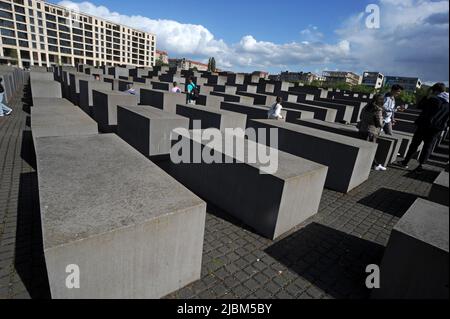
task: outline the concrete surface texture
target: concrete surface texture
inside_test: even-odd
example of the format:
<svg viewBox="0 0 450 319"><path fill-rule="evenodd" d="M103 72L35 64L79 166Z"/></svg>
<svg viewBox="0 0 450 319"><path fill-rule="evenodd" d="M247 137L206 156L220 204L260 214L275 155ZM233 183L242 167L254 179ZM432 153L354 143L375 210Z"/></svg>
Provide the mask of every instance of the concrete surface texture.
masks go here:
<svg viewBox="0 0 450 319"><path fill-rule="evenodd" d="M136 106L138 101L136 96L121 92L117 91L99 90L93 90L93 112L94 118L97 122L99 126L100 130L107 133L116 130L117 124L117 106Z"/></svg>
<svg viewBox="0 0 450 319"><path fill-rule="evenodd" d="M449 173L447 172L441 172L434 182L433 183L428 199L431 201L443 205L449 206Z"/></svg>
<svg viewBox="0 0 450 319"><path fill-rule="evenodd" d="M200 196L222 209L267 238L274 239L280 236L313 215L317 212L327 172L327 167L283 152L278 152L263 145L235 136L235 140L222 136L221 140L207 141L196 141L193 136L201 131L192 131L188 135L175 129L174 134L178 134L179 139L173 144L182 143L188 147L181 150L181 156L184 151L189 152L191 157L197 146L203 152L214 153L214 157L220 159L219 162L208 163L204 159L199 163L174 163L169 160L169 173ZM250 154L256 154L258 149L266 154L277 152L275 157L277 168L275 172L269 172L268 163L263 163L262 159L256 157L256 162L250 159ZM174 147L172 151L178 154L178 148ZM238 152L242 145L244 153Z"/></svg>
<svg viewBox="0 0 450 319"><path fill-rule="evenodd" d="M91 80L82 80L81 78L79 82L80 88L79 106L86 112L89 112L89 108L93 106L93 90L112 90L112 84L107 82Z"/></svg>
<svg viewBox="0 0 450 319"><path fill-rule="evenodd" d="M32 97L35 98L62 98L61 85L60 83L52 80L52 81L37 80L35 81L31 81L31 87Z"/></svg>
<svg viewBox="0 0 450 319"><path fill-rule="evenodd" d="M177 104L182 104L186 103L186 94L180 94L157 90L141 89L140 96L140 105L147 105L155 107L171 113L176 114L176 108Z"/></svg>
<svg viewBox="0 0 450 319"><path fill-rule="evenodd" d="M37 161L45 258L52 297L58 299L97 298L159 298L198 279L200 274L206 204L116 136L107 134L79 137L36 138L35 142ZM76 264L80 271L80 289L66 289L66 266Z"/></svg>
<svg viewBox="0 0 450 319"><path fill-rule="evenodd" d="M73 136L98 134L98 128L97 123L80 109L74 105L70 106L59 106L53 106L33 107L31 110L31 127L34 138L57 136Z"/></svg>
<svg viewBox="0 0 450 319"><path fill-rule="evenodd" d="M232 112L225 110L217 110L203 106L189 105L185 104L177 105L176 114L186 117L190 119L190 129L193 129L193 120L201 121L201 129L215 128L223 131L228 128L240 128L245 130L246 126L247 116L243 114Z"/></svg>
<svg viewBox="0 0 450 319"><path fill-rule="evenodd" d="M265 129L267 137L271 135L270 128L278 128L278 146L280 150L324 165L329 167L328 175L325 186L334 190L346 193L366 181L369 175L376 152L377 146L376 144L336 134L297 125L274 120L253 120L249 121L249 126L257 129Z"/></svg>
<svg viewBox="0 0 450 319"><path fill-rule="evenodd" d="M374 290L373 298L418 299L448 299L449 295L448 285L449 281L449 222L448 207L418 198L393 229L381 266L381 277L380 289Z"/></svg>
<svg viewBox="0 0 450 319"><path fill-rule="evenodd" d="M147 156L153 156L166 155L170 154L171 142L171 135L173 130L177 128L189 129L189 119L181 116L160 110L160 109L149 106L118 106L118 122L117 133L121 138L143 154Z"/></svg>

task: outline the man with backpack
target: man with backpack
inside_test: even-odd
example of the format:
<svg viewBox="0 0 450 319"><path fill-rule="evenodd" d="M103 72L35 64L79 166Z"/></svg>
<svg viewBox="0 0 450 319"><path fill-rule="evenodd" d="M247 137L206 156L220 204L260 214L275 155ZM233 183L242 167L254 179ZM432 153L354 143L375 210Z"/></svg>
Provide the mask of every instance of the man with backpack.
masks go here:
<svg viewBox="0 0 450 319"><path fill-rule="evenodd" d="M196 101L199 95L199 91L197 85L193 82L193 78L191 77L190 76L188 80L187 91L188 91L187 98L188 104L192 104L195 105L196 103Z"/></svg>
<svg viewBox="0 0 450 319"><path fill-rule="evenodd" d="M449 117L449 95L446 91L445 83L437 83L430 88L430 94L420 102L418 107L423 110L416 122L417 128L410 147L404 161L397 163L400 167L407 169L409 163L413 156L417 151L422 142L424 142L423 149L419 159L420 166L414 171L418 173L423 172L423 166L430 157L435 146L438 138L448 125Z"/></svg>

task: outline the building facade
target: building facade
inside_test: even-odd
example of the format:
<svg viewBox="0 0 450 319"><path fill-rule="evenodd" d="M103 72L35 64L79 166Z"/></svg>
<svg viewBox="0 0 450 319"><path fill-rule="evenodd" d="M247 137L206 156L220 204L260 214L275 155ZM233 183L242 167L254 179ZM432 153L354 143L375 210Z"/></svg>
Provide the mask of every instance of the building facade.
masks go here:
<svg viewBox="0 0 450 319"><path fill-rule="evenodd" d="M187 70L196 68L199 71L208 71L208 64L203 63L186 59L185 58L181 58L179 59L169 59L169 66L171 67L175 67L179 68L183 70Z"/></svg>
<svg viewBox="0 0 450 319"><path fill-rule="evenodd" d="M378 72L364 72L363 75L362 84L368 86L372 87L375 89L379 89L383 87L384 79L384 75Z"/></svg>
<svg viewBox="0 0 450 319"><path fill-rule="evenodd" d="M156 61L160 61L165 65L169 65L169 57L168 52L159 50L156 50L155 59Z"/></svg>
<svg viewBox="0 0 450 319"><path fill-rule="evenodd" d="M422 87L422 83L420 79L415 77L408 77L390 76L386 76L385 79L384 85L390 87L393 85L398 84L402 86L405 90L411 92L415 92Z"/></svg>
<svg viewBox="0 0 450 319"><path fill-rule="evenodd" d="M327 84L342 83L346 83L353 86L353 85L357 85L361 84L362 80L362 77L352 72L332 71L324 71L323 74L324 79L325 77L325 81Z"/></svg>
<svg viewBox="0 0 450 319"><path fill-rule="evenodd" d="M156 35L107 21L103 19L82 13L73 11L61 6L51 4L41 0L0 0L0 62L15 64L21 67L36 66L67 65L87 64L96 66L105 65L129 65L146 67L153 66L155 62Z"/></svg>
<svg viewBox="0 0 450 319"><path fill-rule="evenodd" d="M282 72L278 75L273 75L269 76L270 79L288 82L301 82L305 84L310 84L314 81L318 81L323 82L324 78L315 74L311 72L293 72L285 71L287 72Z"/></svg>

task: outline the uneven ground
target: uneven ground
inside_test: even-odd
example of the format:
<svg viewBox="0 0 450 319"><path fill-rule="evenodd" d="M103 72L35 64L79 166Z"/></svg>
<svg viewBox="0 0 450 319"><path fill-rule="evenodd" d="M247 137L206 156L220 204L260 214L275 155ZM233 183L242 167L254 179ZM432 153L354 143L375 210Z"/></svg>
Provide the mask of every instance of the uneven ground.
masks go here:
<svg viewBox="0 0 450 319"><path fill-rule="evenodd" d="M347 195L327 190L324 191L319 214L282 238L274 242L261 237L214 207L208 207L203 256L202 279L172 294L166 298L357 298L368 298L370 293L365 287L365 269L368 264L379 264L393 226L418 197L427 197L432 181L438 176L439 168L429 166L426 173L420 175L393 168L381 173L373 172L368 181ZM30 128L29 107L17 98L11 104L15 112L12 116L0 119L0 298L46 298L50 296L42 250L42 239L37 181Z"/></svg>

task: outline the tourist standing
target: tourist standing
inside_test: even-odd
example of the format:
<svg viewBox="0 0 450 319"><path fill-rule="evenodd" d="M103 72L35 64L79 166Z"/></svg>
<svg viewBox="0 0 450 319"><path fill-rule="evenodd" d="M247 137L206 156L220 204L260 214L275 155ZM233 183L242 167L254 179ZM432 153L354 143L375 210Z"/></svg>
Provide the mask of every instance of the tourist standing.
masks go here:
<svg viewBox="0 0 450 319"><path fill-rule="evenodd" d="M0 80L0 117L6 116L11 114L12 113L12 109L8 107L3 103L5 94L5 90L3 86L3 82L1 77Z"/></svg>
<svg viewBox="0 0 450 319"><path fill-rule="evenodd" d="M361 138L365 140L373 143L377 143L377 140L381 132L383 125L383 105L385 100L383 94L376 94L372 100L368 105L364 107L361 113L360 120L358 127ZM385 167L378 163L375 158L373 166L376 171L387 171L386 167Z"/></svg>
<svg viewBox="0 0 450 319"><path fill-rule="evenodd" d="M282 120L283 118L282 114L281 113L283 106L282 108L282 103L283 101L281 97L277 97L276 101L271 107L268 112L268 119Z"/></svg>
<svg viewBox="0 0 450 319"><path fill-rule="evenodd" d="M178 87L178 83L177 82L173 82L173 88L171 90L172 93L181 93L181 89Z"/></svg>
<svg viewBox="0 0 450 319"><path fill-rule="evenodd" d="M187 88L188 92L187 96L188 104L192 104L195 105L196 103L197 98L199 94L198 88L196 84L194 82L192 77L189 77L188 82Z"/></svg>
<svg viewBox="0 0 450 319"><path fill-rule="evenodd" d="M446 91L446 87L444 83L437 83L430 88L429 95L422 100L419 104L419 108L421 108L422 112L415 123L417 128L410 147L405 159L397 164L403 168L407 169L412 156L417 152L420 145L424 142L424 145L419 160L419 167L414 171L419 173L423 172L423 166L430 157L438 139L442 132L447 128L449 120L449 95Z"/></svg>
<svg viewBox="0 0 450 319"><path fill-rule="evenodd" d="M393 127L395 124L396 98L398 98L403 91L403 87L397 84L393 85L390 92L386 94L384 101L383 108L383 131L388 135L393 135Z"/></svg>

